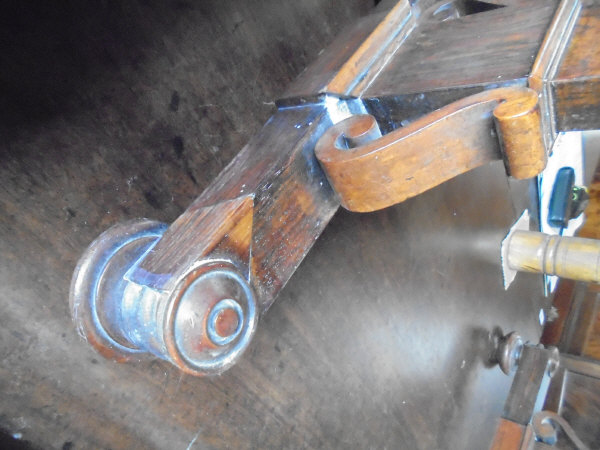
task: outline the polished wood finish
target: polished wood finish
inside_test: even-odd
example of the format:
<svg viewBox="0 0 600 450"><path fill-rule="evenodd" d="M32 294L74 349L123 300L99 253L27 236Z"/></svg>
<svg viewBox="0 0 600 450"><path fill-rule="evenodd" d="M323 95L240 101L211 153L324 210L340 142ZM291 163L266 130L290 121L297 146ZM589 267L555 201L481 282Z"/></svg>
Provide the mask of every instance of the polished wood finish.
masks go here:
<svg viewBox="0 0 600 450"><path fill-rule="evenodd" d="M546 166L547 156L542 137L541 120L537 93L530 89L525 90L515 90L513 94L507 94L493 111L494 123L509 176L519 179L525 179L534 177L541 173ZM490 90L484 95L491 96L497 95L499 90ZM504 88L508 90L515 88Z"/></svg>
<svg viewBox="0 0 600 450"><path fill-rule="evenodd" d="M521 443L524 436L526 427L524 426L509 420L502 418L499 421L495 434L494 439L490 447L490 450L517 450L521 448Z"/></svg>
<svg viewBox="0 0 600 450"><path fill-rule="evenodd" d="M530 178L541 172L546 163L546 154L541 135L541 125L536 92L526 88L504 88L476 94L446 106L384 136L374 139L366 137L377 126L372 116L354 116L330 128L317 143L315 152L331 184L339 196L344 207L352 211L365 212L381 209L406 200L469 170L498 159L506 158L509 173L516 178ZM358 146L342 145L344 140L360 141Z"/></svg>
<svg viewBox="0 0 600 450"><path fill-rule="evenodd" d="M420 20L418 28L408 36L399 49L367 88L352 94L364 97L371 113L378 112L377 118L379 122L392 124L391 129L414 120L423 114L483 89L512 84L526 84L540 92L545 145L549 150L556 132L577 129L597 129L600 121L597 115L600 93L597 81L599 76L597 46L599 29L597 25L598 5L595 1L567 0L539 3L527 0L519 2L507 2L504 7L482 13L477 13L440 23L425 14Z"/></svg>
<svg viewBox="0 0 600 450"><path fill-rule="evenodd" d="M372 84L360 95L365 98L378 97L403 93L423 93L425 97L436 95L433 91L480 86L497 86L521 80L525 82L558 5L558 1L543 1L526 0L517 2L507 2L505 7L441 22L432 17L423 19L420 25L408 38Z"/></svg>
<svg viewBox="0 0 600 450"><path fill-rule="evenodd" d="M351 390L358 392L358 380L338 390L326 382L322 391L313 389L311 376L327 363L323 356L303 357L313 352L307 338L317 333L319 327L301 315L307 304L274 314L243 367L237 373L211 380L191 378L162 360L120 365L101 357L77 335L68 313L68 285L77 259L86 246L108 226L137 217L150 217L166 222L174 222L273 114L272 102L341 29L372 10L372 2L352 0L341 3L280 1L254 2L220 1L186 2L68 3L40 5L2 5L0 125L0 280L0 428L40 449L102 449L269 448L334 446L347 435L346 425L358 431L349 437L356 443L370 435L359 412L336 418L346 408L332 400ZM325 409L334 420L326 422L315 416ZM286 314L303 325L301 330L290 326ZM344 377L344 371L333 371L336 379ZM390 433L379 442L395 440Z"/></svg>
<svg viewBox="0 0 600 450"><path fill-rule="evenodd" d="M530 231L515 231L507 240L507 264L511 269L536 273L542 273L587 282L600 283L600 240L571 237L565 237Z"/></svg>
<svg viewBox="0 0 600 450"><path fill-rule="evenodd" d="M540 93L540 101L545 144L549 150L557 134L554 106L555 101L551 84L555 77L565 52L571 40L573 29L579 18L579 14L582 7L581 0L562 0L546 33L531 70L528 81L530 87Z"/></svg>
<svg viewBox="0 0 600 450"><path fill-rule="evenodd" d="M598 425L598 419L600 412L600 364L583 358L563 354L556 375L552 378L544 408L558 413L568 422L585 445L592 449L600 447L600 429ZM561 433L559 437L558 445L570 448L570 441Z"/></svg>
<svg viewBox="0 0 600 450"><path fill-rule="evenodd" d="M549 26L543 41L531 69L528 81L531 88L541 93L547 83L555 77L557 71L565 50L569 45L573 28L579 17L579 13L581 9L581 0L563 0L559 5L552 21Z"/></svg>
<svg viewBox="0 0 600 450"><path fill-rule="evenodd" d="M313 62L290 84L282 97L284 99L311 98L317 93L326 93L328 86L341 69L386 16L386 12L375 11L367 16L360 18L354 23L344 28L329 46L320 50L319 57Z"/></svg>
<svg viewBox="0 0 600 450"><path fill-rule="evenodd" d="M600 299L598 295L596 295L591 308L590 306L589 315L590 319L584 341L584 345L581 354L584 356L600 361Z"/></svg>
<svg viewBox="0 0 600 450"><path fill-rule="evenodd" d="M334 119L325 105L299 99L288 99L279 103L280 110L198 199L169 229L159 243L132 274L132 282L169 292L194 265L220 258L233 261L255 289L262 309L266 310L297 267L334 213L338 204L310 155L315 140ZM355 211L373 211L404 200L495 158L496 148L485 103L493 104L496 127L509 173L515 178L527 178L537 175L545 165L546 152L541 141L539 109L535 92L505 88L459 100L373 142L341 153L335 147L337 127L323 138L329 142L317 148L317 153L332 185L345 207ZM421 32L440 20L435 9L424 10L416 28L415 12L406 1L394 6L358 47L347 46L331 66L315 65L322 73L311 73L320 82L332 74L332 78L312 96L324 93L363 95L368 86L395 79L394 64L412 44L423 45ZM545 89L547 76L553 75L560 51L548 56L550 46L557 45L556 34L572 22L563 18L573 9L571 0L562 0L533 67L532 84ZM477 19L482 13L477 10L457 19L472 33L482 26ZM447 48L442 27L427 35L436 42L436 51ZM533 47L542 22L527 23L528 43ZM495 22L507 17L492 15L504 8L488 9L486 17ZM446 151L435 156L432 164L428 153L420 150L428 147ZM502 39L510 41L517 28L502 29ZM522 92L520 100L505 101L511 90ZM524 2L507 6L508 11L522 11ZM519 49L517 59L509 61L514 66L527 53ZM468 128L468 137L456 135L458 128ZM369 25L352 34L361 36L370 29ZM481 80L489 75L488 59ZM559 43L567 42L568 34L565 30ZM403 153L396 150L398 145L407 146ZM509 77L504 83L520 82ZM386 149L375 152L378 144ZM367 159L373 167L365 168ZM536 18L544 16L537 10Z"/></svg>
<svg viewBox="0 0 600 450"><path fill-rule="evenodd" d="M555 78L552 82L552 88L554 92L557 128L562 131L582 129L595 129L599 127L600 117L600 58L600 50L597 44L600 39L600 4L595 1L584 1L584 6L574 30L572 38L559 70Z"/></svg>
<svg viewBox="0 0 600 450"><path fill-rule="evenodd" d="M404 40L416 25L416 20L408 0L401 0L396 4L340 69L331 81L322 91L337 94L358 96L361 91L372 82L378 73L397 50Z"/></svg>
<svg viewBox="0 0 600 450"><path fill-rule="evenodd" d="M261 130L191 205L169 228L163 237L131 276L134 281L157 289L172 290L177 282L195 264L221 258L234 261L243 275L248 278L255 289L261 309L265 310L271 305L276 295L289 279L339 206L312 154L316 139L330 123L322 105L283 109L276 113ZM167 274L162 279L151 278L151 274Z"/></svg>
<svg viewBox="0 0 600 450"><path fill-rule="evenodd" d="M213 379L189 377L164 361L146 360L126 366L103 360L73 331L66 303L68 284L75 262L88 243L111 224L135 217L151 217L171 223L212 181L273 112L272 102L345 24L370 11L370 2L220 2L129 3L125 5L51 5L27 12L26 4L8 14L1 42L6 94L0 97L3 133L0 201L5 214L0 221L0 250L5 262L0 268L0 393L0 427L42 448L362 448L367 447L486 448L511 381L489 363L493 328L518 329L527 340L538 340L541 280L529 274L518 276L508 293L503 290L498 257L488 250L497 247L523 205L527 183L507 183L502 162L485 165L407 202L369 216L339 212L264 320L248 353L232 371ZM525 1L519 24L533 23L540 31L524 37L527 50L541 39L542 21L549 18L549 2L535 14ZM246 241L248 199L231 196L230 210L240 225L237 241ZM464 96L463 87L441 93L436 108ZM370 33L378 21L368 18L363 34ZM428 103L414 108L428 112ZM497 32L496 20L486 22Z"/></svg>

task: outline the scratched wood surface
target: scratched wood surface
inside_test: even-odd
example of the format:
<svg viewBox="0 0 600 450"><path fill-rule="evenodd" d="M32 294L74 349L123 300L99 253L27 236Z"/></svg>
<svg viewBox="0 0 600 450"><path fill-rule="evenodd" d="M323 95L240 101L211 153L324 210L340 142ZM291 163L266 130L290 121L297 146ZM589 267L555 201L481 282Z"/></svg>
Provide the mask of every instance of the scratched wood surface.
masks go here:
<svg viewBox="0 0 600 450"><path fill-rule="evenodd" d="M597 448L600 444L600 429L599 425L600 409L600 380L598 370L594 377L586 376L574 372L568 374L564 389L564 397L561 410L561 414L574 428L583 442L589 445L589 448Z"/></svg>
<svg viewBox="0 0 600 450"><path fill-rule="evenodd" d="M516 2L508 2L506 7L467 15L457 19L440 22L432 18L423 21L423 25L409 36L397 55L374 81L361 93L365 98L403 93L416 93L447 89L451 87L496 84L527 77L546 31L556 9L557 1L540 2L536 0L524 0Z"/></svg>
<svg viewBox="0 0 600 450"><path fill-rule="evenodd" d="M365 99L368 112L376 117L384 133L409 124L425 114L464 97L491 88L514 85L527 86L527 79L546 33L556 11L558 1L513 0L504 2L493 2L499 8L489 9L490 3L484 8L477 2L464 2L471 7L463 11L461 17L441 22L436 12L436 5L425 8L418 20L418 28L411 33L390 61L371 82L363 85L358 93Z"/></svg>
<svg viewBox="0 0 600 450"><path fill-rule="evenodd" d="M559 315L555 321L551 322L545 327L541 340L545 345L554 345L571 354L584 356L595 360L600 361L600 286L593 284L581 286L570 280L560 280L552 302ZM585 222L577 232L577 236L594 239L600 239L600 164L592 172L591 180L586 181L590 197L590 201L585 210ZM598 142L595 136L588 135L584 141L586 146L591 148L586 155L592 159L592 152L598 153Z"/></svg>
<svg viewBox="0 0 600 450"><path fill-rule="evenodd" d="M575 27L571 41L552 86L554 91L557 116L557 126L559 130L597 129L600 118L600 50L597 44L600 38L600 3L596 0L585 0L581 15Z"/></svg>
<svg viewBox="0 0 600 450"><path fill-rule="evenodd" d="M188 380L164 363L153 363L143 368L116 366L101 359L78 338L69 319L67 300L69 279L80 252L105 228L124 219L147 216L170 223L179 215L262 126L274 110L273 102L341 29L373 10L373 1L329 2L314 0L303 2L184 1L46 5L3 4L0 16L0 90L0 198L0 328L0 427L46 448L72 447L133 448L185 448L203 427L203 446L243 446L258 442L276 447L303 442L304 425L290 432L294 420L275 410L284 385L274 390L272 400L262 400L262 387L244 401L234 382ZM246 375L260 385L260 376Z"/></svg>
<svg viewBox="0 0 600 450"><path fill-rule="evenodd" d="M600 409L600 365L597 361L568 354L563 351L559 368L552 378L548 389L548 393L543 408L560 414L571 426L581 440L588 448L593 449L600 448L600 430L598 426ZM561 430L558 434L557 448L572 449L576 448L570 439Z"/></svg>
<svg viewBox="0 0 600 450"><path fill-rule="evenodd" d="M0 187L0 428L40 448L451 448L485 448L490 441L512 379L489 364L493 332L516 329L530 341L539 338L538 312L543 303L539 276L520 274L508 293L503 290L498 251L500 241L523 208L527 185L507 183L502 162L479 168L401 205L369 216L339 212L259 326L255 340L238 365L218 378L193 378L158 360L123 365L104 360L77 336L69 317L67 298L69 280L77 258L90 241L114 222L145 216L168 222L174 220L226 165L274 111L271 103L344 26L372 10L372 2L355 1L335 2L232 2L135 2L89 6L6 7L0 32L1 101Z"/></svg>

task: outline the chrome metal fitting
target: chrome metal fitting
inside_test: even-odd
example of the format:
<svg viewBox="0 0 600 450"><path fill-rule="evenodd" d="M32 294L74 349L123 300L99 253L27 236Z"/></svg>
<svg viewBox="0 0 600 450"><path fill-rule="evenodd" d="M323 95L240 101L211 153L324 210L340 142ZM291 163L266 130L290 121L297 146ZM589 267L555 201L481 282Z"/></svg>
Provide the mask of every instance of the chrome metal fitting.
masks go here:
<svg viewBox="0 0 600 450"><path fill-rule="evenodd" d="M139 358L144 354L151 354L171 362L185 372L196 375L217 374L232 366L247 347L256 329L258 311L252 287L232 263L225 261L214 261L199 263L176 281L173 289L163 290L135 282L131 275L168 227L161 223L144 219L115 225L97 238L88 248L79 261L72 280L70 294L71 313L80 335L105 357L121 361Z"/></svg>
<svg viewBox="0 0 600 450"><path fill-rule="evenodd" d="M508 375L515 371L518 366L524 344L523 340L519 334L515 332L511 332L500 339L497 347L496 358L501 369L506 375Z"/></svg>

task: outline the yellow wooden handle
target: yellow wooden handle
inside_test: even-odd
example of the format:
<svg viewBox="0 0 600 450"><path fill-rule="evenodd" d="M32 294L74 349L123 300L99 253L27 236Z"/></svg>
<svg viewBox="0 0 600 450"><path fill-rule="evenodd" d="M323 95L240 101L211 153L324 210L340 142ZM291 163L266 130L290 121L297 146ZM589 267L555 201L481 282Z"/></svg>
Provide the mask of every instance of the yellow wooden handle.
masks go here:
<svg viewBox="0 0 600 450"><path fill-rule="evenodd" d="M600 240L570 237L564 237L529 231L515 231L511 236L508 244L508 267L514 270L548 274L570 279L589 282L600 283Z"/></svg>

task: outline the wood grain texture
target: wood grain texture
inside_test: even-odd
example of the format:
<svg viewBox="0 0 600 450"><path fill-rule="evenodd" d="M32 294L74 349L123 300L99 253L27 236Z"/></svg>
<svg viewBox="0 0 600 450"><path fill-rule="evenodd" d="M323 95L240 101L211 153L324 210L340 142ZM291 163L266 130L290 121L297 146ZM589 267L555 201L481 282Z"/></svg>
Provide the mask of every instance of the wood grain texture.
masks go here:
<svg viewBox="0 0 600 450"><path fill-rule="evenodd" d="M490 450L515 450L520 448L525 431L525 426L519 424L502 418L499 421L498 426L495 433L494 440L490 446Z"/></svg>
<svg viewBox="0 0 600 450"><path fill-rule="evenodd" d="M282 109L274 115L263 128L176 221L169 228L150 254L146 256L132 277L133 281L159 289L171 290L190 267L202 261L224 258L240 265L241 272L254 285L260 306L266 311L279 291L289 279L337 209L338 203L313 155L314 141L330 123L322 105ZM160 284L152 279L161 279Z"/></svg>
<svg viewBox="0 0 600 450"><path fill-rule="evenodd" d="M377 125L372 116L355 116L333 126L318 141L315 152L343 206L351 211L366 212L384 208L421 193L460 174L497 159L502 159L496 129L499 133L509 172L517 178L528 178L536 175L545 167L546 155L541 138L541 126L536 92L525 88L506 88L487 91L456 101L382 137L365 140L365 136ZM341 146L341 140L359 140L358 146Z"/></svg>
<svg viewBox="0 0 600 450"><path fill-rule="evenodd" d="M511 269L547 274L592 283L600 283L600 240L551 235L532 231L515 231L507 241L508 251L508 264Z"/></svg>
<svg viewBox="0 0 600 450"><path fill-rule="evenodd" d="M125 5L53 5L30 11L23 4L6 15L0 43L4 81L0 179L0 246L3 262L0 266L0 426L43 448L334 448L397 447L399 442L409 448L487 448L511 380L489 365L490 338L493 328L518 329L527 340L538 340L537 313L543 304L540 279L527 274L518 277L508 293L503 290L497 255L492 254L513 221L528 186L508 184L501 162L482 167L404 204L372 215L338 214L262 322L253 345L238 366L216 379L189 378L167 363L154 360L124 366L100 359L76 334L69 318L66 290L75 262L87 243L113 223L142 216L172 222L215 177L272 113L271 102L342 27L370 10L371 2L207 2L132 2ZM280 195L293 195L290 185Z"/></svg>
<svg viewBox="0 0 600 450"><path fill-rule="evenodd" d="M544 85L553 79L557 72L562 58L563 58L565 49L569 46L572 30L579 17L579 13L581 10L581 4L580 0L563 0L560 3L550 24L531 69L528 81L531 88L541 93L544 88Z"/></svg>
<svg viewBox="0 0 600 450"><path fill-rule="evenodd" d="M290 85L281 98L297 98L310 97L319 92L327 92L327 86L348 60L386 16L386 12L375 11L365 17L359 18L356 22L348 26L340 32L329 46L320 48L318 58L309 65Z"/></svg>
<svg viewBox="0 0 600 450"><path fill-rule="evenodd" d="M441 23L433 17L436 7L429 5L420 17L418 29L407 38L379 73L377 78L360 94L364 100L368 112L376 117L383 133L387 133L413 122L423 115L472 94L501 86L525 86L548 27L554 16L558 2L536 2L526 0L511 2L502 2L502 8L471 14Z"/></svg>
<svg viewBox="0 0 600 450"><path fill-rule="evenodd" d="M526 426L530 423L532 417L538 406L538 398L548 380L547 371L549 362L553 356L551 349L541 349L526 345L523 347L518 367L513 379L510 391L507 397L503 412L502 417L513 422Z"/></svg>
<svg viewBox="0 0 600 450"><path fill-rule="evenodd" d="M235 1L98 3L49 5L3 4L0 31L1 88L0 103L0 211L0 427L42 449L121 448L205 448L296 447L331 443L343 434L342 428L332 434L311 417L318 406L303 387L292 388L296 378L308 380L308 371L282 376L271 336L263 334L257 357L263 363L251 364L236 375L200 383L160 360L128 366L104 360L77 336L68 314L68 283L79 255L92 240L112 224L137 217L151 217L168 223L176 219L264 124L273 111L272 102L340 30L371 10L372 2L352 0L339 4L328 2L239 2ZM291 343L303 341L301 333L291 333ZM275 319L272 338L282 335ZM277 341L288 354L291 345Z"/></svg>
<svg viewBox="0 0 600 450"><path fill-rule="evenodd" d="M580 129L597 129L600 125L600 118L598 114L600 107L600 51L597 44L600 38L600 5L594 1L585 1L580 17L573 32L570 44L555 78L552 83L557 121L556 125L558 130L564 131Z"/></svg>
<svg viewBox="0 0 600 450"><path fill-rule="evenodd" d="M551 380L547 399L544 408L558 413L565 419L588 448L597 448L600 444L600 437L598 425L598 420L600 409L600 364L596 361L591 361L584 358L563 354L561 358L559 368L556 375ZM564 448L575 448L569 438L559 430L557 446Z"/></svg>
<svg viewBox="0 0 600 450"><path fill-rule="evenodd" d="M600 361L600 302L596 295L596 299L590 312L590 325L584 341L584 346L581 355Z"/></svg>
<svg viewBox="0 0 600 450"><path fill-rule="evenodd" d="M43 448L153 448L335 448L394 447L400 442L408 448L488 448L511 381L495 367L489 367L490 333L496 327L519 330L527 340L537 340L540 332L537 314L543 302L540 280L526 273L517 277L509 292L504 292L498 258L488 250L497 247L516 217L503 166L499 161L470 172L401 205L368 216L339 212L262 321L251 347L235 367L217 379L186 376L166 362L155 360L123 365L101 359L73 331L66 302L68 280L79 253L88 242L61 216L44 215L54 234L79 243L63 248L51 241L53 252L41 251L41 243L29 227L3 235L3 250L11 245L24 256L11 258L11 266L2 265L2 297L17 304L2 303L0 381L2 426ZM23 193L38 198L50 187L61 188L62 178ZM110 185L96 194L116 203ZM103 230L103 225L95 224L88 238ZM521 200L526 189L513 193ZM56 252L61 249L67 264Z"/></svg>
<svg viewBox="0 0 600 450"><path fill-rule="evenodd" d="M547 150L551 149L557 133L555 112L554 108L555 102L553 95L552 81L556 75L561 61L570 42L573 29L578 20L582 5L580 0L561 0L539 50L531 70L528 80L530 87L540 93L541 114L544 132L544 140Z"/></svg>
<svg viewBox="0 0 600 450"><path fill-rule="evenodd" d="M545 325L543 334L540 342L545 345L561 346L559 348L572 354L585 356L600 361L600 301L598 297L599 287L595 283L585 286L566 279L560 279L553 300L553 306L557 309L558 317ZM596 167L589 185L590 202L585 210L585 220L583 225L577 232L577 236L596 240L600 238L600 168Z"/></svg>
<svg viewBox="0 0 600 450"><path fill-rule="evenodd" d="M422 23L416 31L411 34L378 77L361 96L367 98L389 95L427 92L451 87L493 84L497 85L519 79L528 75L548 27L553 17L558 1L523 1L516 4L485 12L469 15L445 22Z"/></svg>
<svg viewBox="0 0 600 450"><path fill-rule="evenodd" d="M285 97L311 97L318 93L326 93L344 96L349 95L359 96L361 91L372 81L416 25L416 15L408 0L383 3L371 14L342 32L327 49L323 49L318 60L313 63L294 82L286 92Z"/></svg>
<svg viewBox="0 0 600 450"><path fill-rule="evenodd" d="M326 91L343 95L351 94L356 97L376 78L387 62L402 44L406 38L416 26L416 18L411 10L411 6L408 0L403 0L398 2L352 55L326 87Z"/></svg>
<svg viewBox="0 0 600 450"><path fill-rule="evenodd" d="M600 443L600 429L598 426L598 419L600 416L600 379L587 376L571 371L568 375L564 390L563 402L561 406L561 414L569 423L577 433L582 441L591 448L597 448Z"/></svg>

